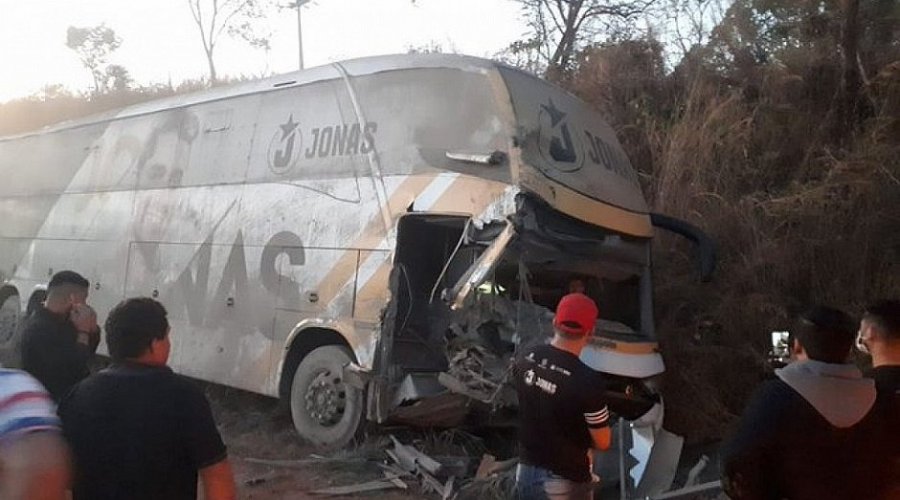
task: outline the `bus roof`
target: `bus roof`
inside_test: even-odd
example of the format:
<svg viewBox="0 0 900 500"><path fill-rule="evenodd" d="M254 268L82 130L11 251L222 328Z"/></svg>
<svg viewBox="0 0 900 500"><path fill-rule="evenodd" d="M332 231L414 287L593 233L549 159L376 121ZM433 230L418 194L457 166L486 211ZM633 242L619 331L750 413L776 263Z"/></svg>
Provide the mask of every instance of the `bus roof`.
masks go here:
<svg viewBox="0 0 900 500"><path fill-rule="evenodd" d="M18 134L0 137L1 141L60 131L118 119L122 119L236 97L342 78L339 67L354 78L389 71L412 69L439 68L457 69L472 72L486 72L501 66L515 70L500 62L469 56L450 54L396 54L359 58L337 62L251 81L243 82L157 99L46 126L40 129Z"/></svg>
<svg viewBox="0 0 900 500"><path fill-rule="evenodd" d="M208 125L204 133L230 129L232 119L237 120L234 133L246 139L303 123L308 142L302 159L296 150L288 163L308 179L357 175L357 161L342 147L350 135L368 145L377 129L379 137L378 159L366 158L376 176L384 175L380 162L392 169L388 174L407 174L429 169L448 170L521 187L534 193L559 210L577 218L629 234L648 237L652 235L647 206L637 176L613 130L602 117L574 95L535 76L498 62L469 56L434 54L410 54L353 59L259 80L139 103L122 109L59 124L28 134L0 139L0 145L15 139L43 138L55 143L56 133L76 129L85 130L129 121L129 135L151 134L137 141L142 148L155 147L153 137L201 109L209 123L227 122L228 126ZM506 168L485 168L456 160L465 152L513 154ZM294 175L271 166L264 147L256 147L257 157L247 178L257 182L275 175ZM62 144L40 147L49 154L70 155L74 150ZM140 120L158 114L161 120ZM212 109L223 108L219 116Z"/></svg>

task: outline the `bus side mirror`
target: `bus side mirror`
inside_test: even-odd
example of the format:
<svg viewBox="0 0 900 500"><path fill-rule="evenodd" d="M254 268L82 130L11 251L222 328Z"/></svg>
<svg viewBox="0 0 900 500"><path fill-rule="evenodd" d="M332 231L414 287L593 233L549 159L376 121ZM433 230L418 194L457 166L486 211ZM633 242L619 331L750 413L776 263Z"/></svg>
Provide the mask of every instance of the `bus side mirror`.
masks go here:
<svg viewBox="0 0 900 500"><path fill-rule="evenodd" d="M699 228L685 221L657 213L650 213L651 221L653 226L675 233L686 238L694 243L698 250L698 268L701 282L710 282L715 271L717 258L715 242Z"/></svg>

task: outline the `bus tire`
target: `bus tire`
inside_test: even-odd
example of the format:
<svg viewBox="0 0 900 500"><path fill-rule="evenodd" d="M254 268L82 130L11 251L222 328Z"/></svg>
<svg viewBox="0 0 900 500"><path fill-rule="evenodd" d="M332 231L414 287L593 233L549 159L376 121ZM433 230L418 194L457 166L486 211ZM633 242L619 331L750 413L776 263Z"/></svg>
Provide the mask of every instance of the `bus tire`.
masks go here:
<svg viewBox="0 0 900 500"><path fill-rule="evenodd" d="M20 363L19 348L21 332L20 325L22 318L18 292L13 291L0 297L0 364L7 368L20 368Z"/></svg>
<svg viewBox="0 0 900 500"><path fill-rule="evenodd" d="M291 416L296 430L300 436L318 448L325 450L339 449L351 442L359 430L363 414L364 400L362 391L343 382L342 378L344 366L353 361L352 353L344 346L328 345L316 348L303 358L293 376L290 395Z"/></svg>

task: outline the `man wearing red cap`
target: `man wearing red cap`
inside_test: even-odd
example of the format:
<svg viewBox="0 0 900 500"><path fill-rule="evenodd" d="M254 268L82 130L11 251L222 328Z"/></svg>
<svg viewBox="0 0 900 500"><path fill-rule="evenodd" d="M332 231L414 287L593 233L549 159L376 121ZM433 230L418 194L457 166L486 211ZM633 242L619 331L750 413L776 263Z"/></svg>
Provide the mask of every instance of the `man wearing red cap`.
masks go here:
<svg viewBox="0 0 900 500"><path fill-rule="evenodd" d="M536 347L526 352L516 361L514 374L520 409L520 462L516 476L518 499L592 499L592 478L590 468L589 451L593 449L608 450L610 443L609 412L604 397L605 384L602 376L579 361L579 354L590 340L598 314L597 305L588 297L580 293L571 293L560 300L554 320L554 336L550 344Z"/></svg>

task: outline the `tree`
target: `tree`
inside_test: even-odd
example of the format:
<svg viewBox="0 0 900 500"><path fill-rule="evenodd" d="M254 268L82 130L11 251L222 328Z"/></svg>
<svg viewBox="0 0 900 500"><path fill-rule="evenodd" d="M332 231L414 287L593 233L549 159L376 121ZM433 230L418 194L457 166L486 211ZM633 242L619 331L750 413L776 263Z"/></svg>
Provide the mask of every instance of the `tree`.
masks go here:
<svg viewBox="0 0 900 500"><path fill-rule="evenodd" d="M457 54L459 53L454 44L450 43L449 47L444 47L442 43L432 40L426 43L418 45L408 45L406 54Z"/></svg>
<svg viewBox="0 0 900 500"><path fill-rule="evenodd" d="M510 65L535 74L541 74L546 68L545 58L542 57L541 52L543 45L542 41L538 37L534 36L525 40L518 40L512 43L499 53L494 56L498 60Z"/></svg>
<svg viewBox="0 0 900 500"><path fill-rule="evenodd" d="M120 89L127 88L131 81L128 71L120 65L108 65L108 59L111 53L118 49L123 40L115 34L114 30L103 24L97 26L83 28L68 26L66 46L75 51L82 63L90 71L94 84L92 92L96 95L107 93L110 89Z"/></svg>
<svg viewBox="0 0 900 500"><path fill-rule="evenodd" d="M129 88L133 80L130 74L126 68L117 64L111 64L107 66L105 73L106 81L106 91L123 91Z"/></svg>
<svg viewBox="0 0 900 500"><path fill-rule="evenodd" d="M572 68L575 54L587 44L596 41L602 30L609 34L614 28L616 23L626 22L633 19L653 4L655 0L515 0L522 5L523 12L532 31L532 37L528 42L511 45L509 52L517 57L523 57L522 50L530 51L534 50L545 63L548 76L558 78L568 73ZM523 56L527 60L533 60L534 56Z"/></svg>
<svg viewBox="0 0 900 500"><path fill-rule="evenodd" d="M260 33L254 23L264 17L270 2L266 0L187 0L194 20L199 32L209 68L210 83L214 84L217 80L217 75L214 58L215 49L223 33L235 38L240 38L253 47L268 50L270 46L268 33Z"/></svg>
<svg viewBox="0 0 900 500"><path fill-rule="evenodd" d="M900 57L900 45L893 40L899 24L889 16L891 12L900 11L900 4L895 0L864 2L857 0L737 0L730 8L724 20L713 33L711 46L718 59L715 63L721 73L730 73L734 81L748 81L747 73L756 73L757 84L777 66L797 77L797 81L805 89L798 97L805 99L827 119L820 120L821 132L829 132L832 145L843 145L873 111L867 83L885 65ZM734 68L753 68L741 74L734 74Z"/></svg>
<svg viewBox="0 0 900 500"><path fill-rule="evenodd" d="M667 26L671 31L671 37L682 57L688 55L691 51L702 47L707 44L711 33L715 26L719 24L724 17L726 8L724 0L669 0L666 19Z"/></svg>

